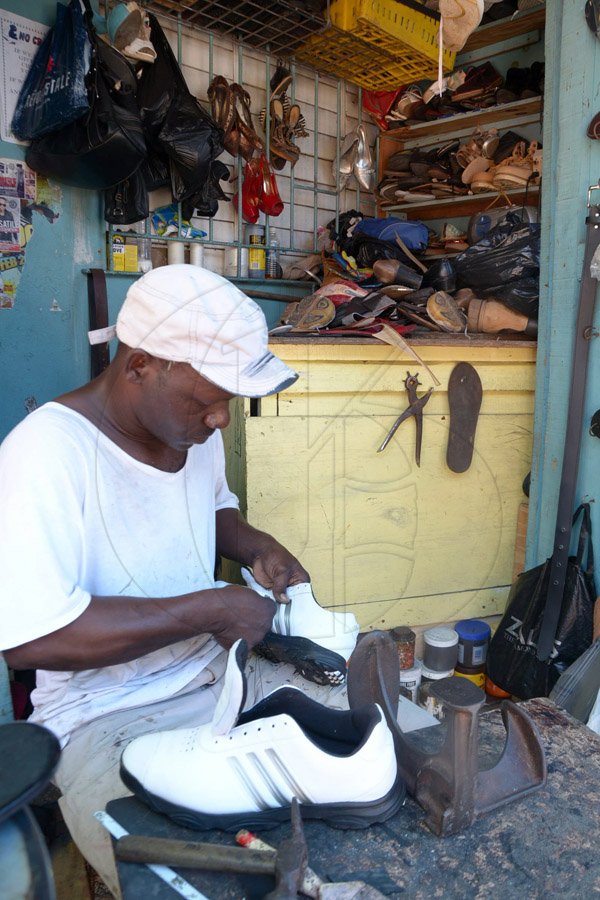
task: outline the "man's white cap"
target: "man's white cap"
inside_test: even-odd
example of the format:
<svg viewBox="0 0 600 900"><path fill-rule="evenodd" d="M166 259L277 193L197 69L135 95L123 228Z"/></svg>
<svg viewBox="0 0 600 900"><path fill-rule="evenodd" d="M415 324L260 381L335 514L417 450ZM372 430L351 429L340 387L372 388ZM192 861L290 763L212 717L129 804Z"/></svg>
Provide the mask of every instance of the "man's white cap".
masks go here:
<svg viewBox="0 0 600 900"><path fill-rule="evenodd" d="M253 398L264 396L284 390L297 380L298 375L268 350L268 331L265 317L259 306L225 278L195 265L180 264L160 267L147 273L130 287L117 318L116 335L120 341L132 348L141 349L156 357L171 361L188 363L204 378L232 394Z"/></svg>

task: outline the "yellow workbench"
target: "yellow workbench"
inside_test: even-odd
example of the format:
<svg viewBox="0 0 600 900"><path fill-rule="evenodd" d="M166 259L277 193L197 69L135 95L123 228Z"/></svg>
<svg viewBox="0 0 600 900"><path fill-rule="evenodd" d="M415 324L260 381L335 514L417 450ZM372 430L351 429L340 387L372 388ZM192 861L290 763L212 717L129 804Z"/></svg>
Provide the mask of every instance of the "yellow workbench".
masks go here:
<svg viewBox="0 0 600 900"><path fill-rule="evenodd" d="M311 574L317 599L325 606L352 610L363 630L454 621L463 617L493 615L503 611L512 574L518 508L523 498L522 481L530 469L533 418L536 344L528 341L437 335L411 339L411 344L440 380L424 410L421 467L415 465L415 424L412 418L402 424L383 453L376 450L407 402L403 381L408 371L420 374L419 394L434 384L424 368L401 351L372 339L306 338L272 339L271 349L301 374L299 380L284 393L256 401L240 401L226 436L229 484L238 493L249 522L275 536L300 558ZM446 465L449 418L447 387L452 368L461 360L476 367L484 389L472 464L464 474L453 473Z"/></svg>

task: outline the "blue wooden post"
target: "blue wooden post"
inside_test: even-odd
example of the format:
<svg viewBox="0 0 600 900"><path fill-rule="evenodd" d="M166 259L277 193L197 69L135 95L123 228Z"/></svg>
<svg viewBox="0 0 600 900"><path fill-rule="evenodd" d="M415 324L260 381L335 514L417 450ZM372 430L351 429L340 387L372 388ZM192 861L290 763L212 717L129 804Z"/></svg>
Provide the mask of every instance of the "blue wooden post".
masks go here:
<svg viewBox="0 0 600 900"><path fill-rule="evenodd" d="M588 187L600 180L600 142L590 140L586 135L587 124L600 108L600 41L594 37L584 21L584 4L579 0L548 0L546 26L546 99L544 109L544 148L541 285L533 461L526 565L530 567L546 558L552 550L563 453L574 334L585 237L585 220ZM577 499L595 499L592 509L595 551L600 552L600 440L589 435L589 421L594 410L600 407L600 345L597 337L591 344ZM600 311L598 301L594 326L600 330ZM594 195L592 202L600 203L600 191Z"/></svg>

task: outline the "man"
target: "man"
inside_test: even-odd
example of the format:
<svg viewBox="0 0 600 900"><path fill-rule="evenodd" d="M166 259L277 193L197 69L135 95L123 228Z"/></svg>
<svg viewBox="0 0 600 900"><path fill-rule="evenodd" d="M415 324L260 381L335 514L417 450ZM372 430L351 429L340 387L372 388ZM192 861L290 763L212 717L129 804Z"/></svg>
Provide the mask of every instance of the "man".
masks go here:
<svg viewBox="0 0 600 900"><path fill-rule="evenodd" d="M215 559L220 555L251 567L258 582L285 603L287 586L310 580L307 572L293 555L270 536L251 527L239 516L237 500L227 487L221 431L229 422L228 402L236 395L256 397L283 390L299 377L268 351L265 318L257 305L226 280L194 265L159 267L130 287L115 326L120 345L109 367L97 379L39 408L13 430L0 449L0 514L6 520L0 550L0 604L2 608L2 644L9 667L38 670L32 719L54 730L65 747L55 780L62 792L61 808L75 842L116 895L118 888L109 841L92 817L110 799L128 793L118 778L118 761L126 743L138 734L209 721L218 696L228 648L241 636L253 647L270 628L274 612L273 601L237 584L215 588ZM289 666L273 667L260 659L248 671L250 703L293 676ZM327 701L327 688L310 690Z"/></svg>

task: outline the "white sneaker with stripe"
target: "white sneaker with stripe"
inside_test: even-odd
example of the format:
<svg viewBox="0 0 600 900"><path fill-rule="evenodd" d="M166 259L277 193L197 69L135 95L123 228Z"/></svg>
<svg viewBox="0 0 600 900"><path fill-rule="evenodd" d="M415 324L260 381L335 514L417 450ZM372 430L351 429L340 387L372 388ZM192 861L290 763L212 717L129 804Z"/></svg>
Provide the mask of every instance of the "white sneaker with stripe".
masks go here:
<svg viewBox="0 0 600 900"><path fill-rule="evenodd" d="M406 786L398 775L392 735L377 704L369 704L354 710L331 710L292 687L279 688L247 712L239 714L238 702L245 694L239 683L244 681L245 643L239 640L232 648L223 691L212 722L199 727L148 734L132 741L123 752L120 777L139 799L183 825L202 830L217 828L229 831L256 827L267 828L289 820L292 798L297 796L303 818L319 818L338 828L361 828L388 819L402 807Z"/></svg>

